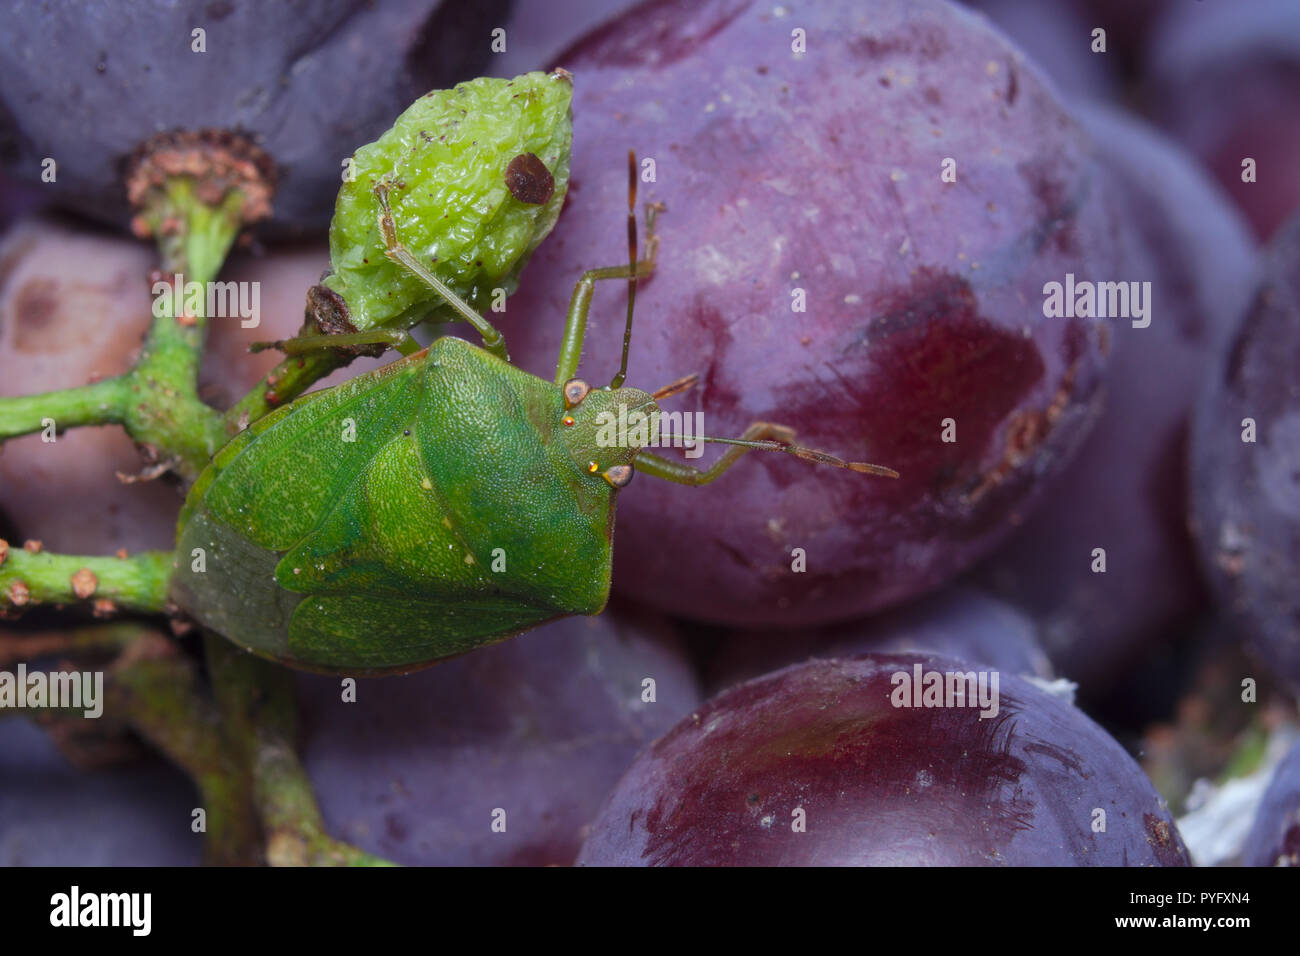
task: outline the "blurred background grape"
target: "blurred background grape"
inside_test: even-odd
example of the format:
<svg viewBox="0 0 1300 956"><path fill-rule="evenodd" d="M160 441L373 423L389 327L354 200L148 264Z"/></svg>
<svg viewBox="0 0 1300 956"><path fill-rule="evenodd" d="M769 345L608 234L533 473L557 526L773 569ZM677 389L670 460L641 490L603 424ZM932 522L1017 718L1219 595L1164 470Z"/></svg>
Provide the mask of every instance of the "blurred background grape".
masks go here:
<svg viewBox="0 0 1300 956"><path fill-rule="evenodd" d="M79 770L71 766L42 730L23 716L0 717L0 866L174 866L199 864L202 853L201 836L191 831L191 811L198 803L194 789L180 772L154 759L99 770Z"/></svg>
<svg viewBox="0 0 1300 956"><path fill-rule="evenodd" d="M515 639L401 679L361 682L355 703L343 702L338 679L304 678L301 687L305 724L304 758L332 833L400 863L432 865L570 865L599 803L638 751L699 703L697 680L670 625L643 609L556 622ZM493 831L494 813L500 811L503 831Z"/></svg>
<svg viewBox="0 0 1300 956"><path fill-rule="evenodd" d="M240 131L254 139L273 157L279 180L270 230L281 234L323 230L328 224L344 158L388 128L396 115L421 93L484 73L492 56L487 42L469 42L506 23L510 0L406 0L396 3L337 0L266 5L242 0L151 0L121 6L84 2L55 4L18 0L8 6L0 50L0 159L15 178L40 183L45 158L58 161L56 181L46 184L54 203L123 226L129 215L120 181L122 164L143 141L163 130L213 128Z"/></svg>

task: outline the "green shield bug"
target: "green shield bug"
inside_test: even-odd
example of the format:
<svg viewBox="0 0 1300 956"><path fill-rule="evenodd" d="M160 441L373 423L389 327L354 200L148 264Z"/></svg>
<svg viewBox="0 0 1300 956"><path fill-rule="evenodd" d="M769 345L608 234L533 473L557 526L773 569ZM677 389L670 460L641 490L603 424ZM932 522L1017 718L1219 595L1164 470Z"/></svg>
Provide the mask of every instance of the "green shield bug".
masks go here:
<svg viewBox="0 0 1300 956"><path fill-rule="evenodd" d="M891 469L841 459L792 444L793 432L777 424L754 422L739 439L697 438L733 446L704 471L645 450L648 439L633 429L619 443L603 439L602 428L629 409L657 422L658 402L691 386L691 376L651 393L624 385L637 279L652 273L655 263L654 206L647 211L647 255L637 259L635 158L629 153L628 265L591 270L581 276L572 297L553 383L508 364L501 334L423 266L402 244L384 182L376 186L377 218L387 257L432 290L482 334L484 348L451 336L341 385L308 394L255 422L219 452L191 489L179 521L177 557L169 592L177 607L255 653L304 669L362 675L408 671L513 636L559 616L600 613L610 590L614 502L636 470L690 486L713 482L750 448L777 451L862 473L898 477ZM620 370L607 387L594 388L575 377L595 281L626 278L630 294ZM372 331L277 342L285 351L398 342L402 332ZM511 190L534 191L540 173L531 160L511 165Z"/></svg>

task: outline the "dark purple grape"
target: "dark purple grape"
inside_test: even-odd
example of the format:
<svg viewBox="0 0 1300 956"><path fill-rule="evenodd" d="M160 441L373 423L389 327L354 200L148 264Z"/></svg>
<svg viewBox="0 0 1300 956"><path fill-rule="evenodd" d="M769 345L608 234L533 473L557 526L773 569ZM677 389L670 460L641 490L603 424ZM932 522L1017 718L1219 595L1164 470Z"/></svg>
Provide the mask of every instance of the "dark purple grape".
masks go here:
<svg viewBox="0 0 1300 956"><path fill-rule="evenodd" d="M47 197L36 185L18 180L0 169L0 234L6 232L12 224L39 209Z"/></svg>
<svg viewBox="0 0 1300 956"><path fill-rule="evenodd" d="M1252 296L1257 249L1247 227L1213 181L1177 146L1140 121L1108 107L1081 104L1076 111L1096 143L1113 191L1136 227L1135 244L1127 250L1128 278L1150 281L1151 322L1143 329L1122 321L1111 326L1114 354L1108 369L1105 409L1078 456L1020 531L977 572L979 580L1035 617L1046 649L1061 673L1091 690L1104 689L1125 675L1127 666L1158 642L1179 633L1204 604L1203 588L1186 527L1186 429L1189 410L1219 349ZM1094 573L1094 548L1105 549L1106 573Z"/></svg>
<svg viewBox="0 0 1300 956"><path fill-rule="evenodd" d="M975 707L894 707L890 696L901 692L894 675L974 670L950 658L907 653L809 662L733 688L705 704L645 751L618 784L583 847L578 863L592 865L1185 865L1189 861L1174 822L1146 777L1121 747L1077 709L1015 676L1000 674L996 715L983 720ZM805 832L796 832L802 810Z"/></svg>
<svg viewBox="0 0 1300 956"><path fill-rule="evenodd" d="M600 802L640 748L669 727L700 700L695 679L674 639L653 618L606 615L596 618L569 619L411 676L359 683L356 703L342 703L338 679L304 678L300 686L306 733L304 758L331 834L400 863L442 865L531 865L571 863ZM643 679L654 679L656 702L643 702ZM506 832L493 832L493 814L504 810Z"/></svg>
<svg viewBox="0 0 1300 956"><path fill-rule="evenodd" d="M963 586L954 586L914 603L861 620L830 625L807 632L766 630L736 631L727 636L710 663L709 689L718 690L808 658L848 657L868 652L894 652L917 651L962 659L1010 673L1050 678L1052 668L1037 639L1033 622L1012 607L976 589Z"/></svg>
<svg viewBox="0 0 1300 956"><path fill-rule="evenodd" d="M1128 40L1145 40L1147 35L1163 15L1167 15L1169 8L1181 0L1066 0L1089 26L1102 26Z"/></svg>
<svg viewBox="0 0 1300 956"><path fill-rule="evenodd" d="M330 0L303 5L253 3L246 0L145 0L128 4L22 2L8 8L0 42L0 160L21 179L40 183L44 158L57 161L57 181L43 186L63 207L120 224L128 220L121 165L141 143L163 130L214 128L247 132L269 153L279 173L272 227L319 230L328 224L340 181L342 160L357 147L377 137L412 100L429 89L445 87L482 72L492 59L490 30L504 24L510 5L504 0L441 2L434 0L376 4L362 0ZM203 30L204 52L195 52L194 30Z"/></svg>
<svg viewBox="0 0 1300 956"><path fill-rule="evenodd" d="M171 866L198 865L202 855L202 834L191 832L192 810L200 805L193 788L180 772L159 762L85 772L71 767L40 728L25 719L8 715L0 717L0 866Z"/></svg>
<svg viewBox="0 0 1300 956"><path fill-rule="evenodd" d="M493 76L509 77L536 70L549 70L557 64L555 58L585 33L635 7L640 0L549 0L545 3L514 3L506 29L508 37L506 53L493 58L490 66Z"/></svg>
<svg viewBox="0 0 1300 956"><path fill-rule="evenodd" d="M1149 58L1149 102L1153 117L1207 165L1247 216L1261 238L1268 238L1300 203L1300 178L1294 174L1300 159L1300 5L1291 0L1235 0L1231 3L1173 3L1153 37ZM1255 161L1254 182L1243 182L1243 160Z"/></svg>
<svg viewBox="0 0 1300 956"><path fill-rule="evenodd" d="M1300 362L1300 219L1297 215L1279 230L1266 251L1262 282L1227 351L1206 382L1194 417L1191 454L1192 524L1202 560L1222 604L1242 628L1254 653L1279 678L1300 689L1300 391L1295 384Z"/></svg>
<svg viewBox="0 0 1300 956"><path fill-rule="evenodd" d="M712 485L694 490L645 478L620 496L614 588L642 601L698 619L751 626L806 626L857 616L934 588L990 550L1083 437L1098 395L1104 321L1044 317L1042 285L1067 274L1115 276L1120 232L1080 131L1020 55L973 13L944 3L884 0L866 16L849 0L787 9L712 1L652 3L592 34L559 61L575 72L573 187L554 236L540 247L502 321L513 356L532 372L552 376L572 285L583 271L622 259L627 148L656 163L656 182L640 184L642 199L664 201L658 270L640 292L628 383L654 389L692 372L701 375L697 388L665 404L670 411L701 411L708 434L734 437L756 419L789 424L803 444L900 470L897 482L815 467L784 456L753 454ZM582 372L594 383L615 372L621 342L623 285L604 282L596 291ZM958 183L941 182L941 163L956 159ZM792 53L794 30L806 30L809 53ZM807 571L791 573L794 548L806 552ZM955 420L957 443L942 441L947 418Z"/></svg>
<svg viewBox="0 0 1300 956"><path fill-rule="evenodd" d="M1106 30L1106 53L1095 55L1112 62L1111 71L1129 76L1139 73L1145 61L1153 32L1172 7L1189 5L1183 0L1062 0L1042 6L1068 6L1085 29L1090 43L1093 29L1100 28Z"/></svg>
<svg viewBox="0 0 1300 956"><path fill-rule="evenodd" d="M1289 751L1275 770L1258 810L1242 853L1241 864L1249 866L1300 866L1300 742Z"/></svg>

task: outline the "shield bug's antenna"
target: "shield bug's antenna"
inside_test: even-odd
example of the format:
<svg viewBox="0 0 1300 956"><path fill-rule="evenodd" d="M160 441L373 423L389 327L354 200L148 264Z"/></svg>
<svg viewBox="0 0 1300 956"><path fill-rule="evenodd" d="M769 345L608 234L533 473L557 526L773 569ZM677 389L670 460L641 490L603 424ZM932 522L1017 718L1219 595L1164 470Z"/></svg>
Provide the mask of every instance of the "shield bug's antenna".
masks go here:
<svg viewBox="0 0 1300 956"><path fill-rule="evenodd" d="M623 343L620 369L611 381L609 388L614 389L621 387L626 378L635 299L637 284L637 230L635 212L637 193L637 168L634 150L628 150L628 211L627 230L630 268L626 322Z"/></svg>
<svg viewBox="0 0 1300 956"><path fill-rule="evenodd" d="M688 390L698 383L700 377L696 374L691 374L657 390L652 394L652 398L658 401L680 394Z"/></svg>

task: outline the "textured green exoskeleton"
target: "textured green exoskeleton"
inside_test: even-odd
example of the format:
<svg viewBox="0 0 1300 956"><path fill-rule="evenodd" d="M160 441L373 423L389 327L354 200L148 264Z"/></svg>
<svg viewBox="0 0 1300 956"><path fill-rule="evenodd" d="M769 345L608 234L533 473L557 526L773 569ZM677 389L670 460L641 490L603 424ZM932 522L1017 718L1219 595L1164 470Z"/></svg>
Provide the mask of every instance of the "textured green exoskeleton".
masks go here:
<svg viewBox="0 0 1300 956"><path fill-rule="evenodd" d="M852 463L790 444L793 433L782 426L755 422L741 439L697 439L733 445L706 471L644 451L650 436L626 429L620 443L608 440L610 420L635 413L656 417L660 400L691 386L692 376L652 393L623 386L636 281L654 270L653 210L648 256L636 259L635 164L629 156L629 265L589 271L575 287L554 382L542 380L459 338L443 337L426 349L338 386L304 396L254 423L219 452L191 489L179 522L176 566L169 592L177 607L256 653L302 668L356 674L406 671L509 637L561 615L599 613L609 596L614 500L636 469L680 483L698 485L714 480L750 448L773 450L866 473L894 475L880 466ZM630 287L622 367L608 388L594 388L575 378L595 280L626 279ZM436 289L423 264L404 247L386 190L376 187L377 223L387 257ZM482 316L473 315L485 342L505 343ZM441 293L462 316L470 307L443 288ZM355 344L366 333L324 337Z"/></svg>
<svg viewBox="0 0 1300 956"><path fill-rule="evenodd" d="M192 489L178 540L180 568L174 579L174 600L207 624L254 650L303 667L361 672L409 668L521 632L559 615L599 613L609 591L614 487L588 465L595 453L594 419L604 407L651 402L649 394L632 389L593 393L567 417L561 389L506 363L458 338L444 337L418 354L329 390L313 393L255 423L226 447ZM600 471L633 461L633 449L601 449ZM205 570L188 569L193 549L203 549Z"/></svg>

